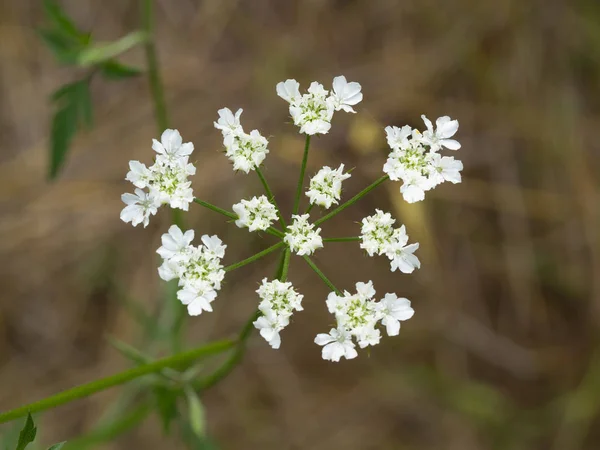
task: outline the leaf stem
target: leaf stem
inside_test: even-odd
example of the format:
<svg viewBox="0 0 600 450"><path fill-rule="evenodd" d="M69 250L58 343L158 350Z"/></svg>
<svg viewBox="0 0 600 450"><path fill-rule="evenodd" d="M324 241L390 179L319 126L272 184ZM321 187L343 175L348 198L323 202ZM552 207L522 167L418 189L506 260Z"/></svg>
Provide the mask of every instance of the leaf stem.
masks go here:
<svg viewBox="0 0 600 450"><path fill-rule="evenodd" d="M299 209L300 198L302 193L303 183L307 162L311 136L307 134L306 138L303 158L300 173L293 210L293 214L297 214Z"/></svg>
<svg viewBox="0 0 600 450"><path fill-rule="evenodd" d="M289 247L284 250L283 257L283 261L281 271L281 273L279 277L280 281L284 282L286 281L289 268L291 252L290 248Z"/></svg>
<svg viewBox="0 0 600 450"><path fill-rule="evenodd" d="M0 414L0 423L4 423L29 414L53 408L66 403L89 396L93 394L125 383L148 374L159 372L166 368L176 368L187 365L193 361L223 352L234 346L236 342L229 340L224 340L211 343L195 349L157 360L153 362L135 367L113 375L78 386L41 400Z"/></svg>
<svg viewBox="0 0 600 450"><path fill-rule="evenodd" d="M267 181L262 172L259 166L256 166L255 170L267 194L269 201L273 203L276 209L280 224L284 230L288 227L283 217L280 209L276 202L275 197L270 188Z"/></svg>
<svg viewBox="0 0 600 450"><path fill-rule="evenodd" d="M313 270L323 281L330 289L336 293L336 294L341 295L341 291L338 290L333 284L323 273L316 265L309 256L304 255L303 258Z"/></svg>
<svg viewBox="0 0 600 450"><path fill-rule="evenodd" d="M323 238L323 241L326 242L342 242L359 241L363 238L360 237L339 237L335 238Z"/></svg>
<svg viewBox="0 0 600 450"><path fill-rule="evenodd" d="M148 37L144 45L145 49L146 60L151 96L153 100L157 127L160 135L169 125L169 123L162 81L158 67L158 60L156 52L154 32L154 0L143 0L142 5L142 26Z"/></svg>
<svg viewBox="0 0 600 450"><path fill-rule="evenodd" d="M349 200L339 206L328 214L315 221L315 226L316 226L328 220L346 208L357 202L360 199L385 181L390 177L386 175L377 180L367 187L361 191Z"/></svg>
<svg viewBox="0 0 600 450"><path fill-rule="evenodd" d="M280 248L285 245L284 242L280 242L256 254L237 263L228 266L224 268L225 272L229 272L243 266L251 263Z"/></svg>

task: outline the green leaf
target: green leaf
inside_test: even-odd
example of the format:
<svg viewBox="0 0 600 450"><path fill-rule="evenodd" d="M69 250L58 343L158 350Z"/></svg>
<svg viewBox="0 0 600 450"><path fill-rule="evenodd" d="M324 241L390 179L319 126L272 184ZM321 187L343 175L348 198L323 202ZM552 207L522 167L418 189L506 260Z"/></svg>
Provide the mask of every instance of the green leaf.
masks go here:
<svg viewBox="0 0 600 450"><path fill-rule="evenodd" d="M137 364L145 364L151 361L151 359L138 350L132 346L118 339L111 336L107 336L107 341L118 351L128 359Z"/></svg>
<svg viewBox="0 0 600 450"><path fill-rule="evenodd" d="M122 64L114 60L110 60L105 63L101 65L101 72L103 76L107 79L114 80L118 80L138 76L143 73L140 69Z"/></svg>
<svg viewBox="0 0 600 450"><path fill-rule="evenodd" d="M76 96L76 100L78 107L78 123L81 123L89 129L93 126L93 110L90 90L90 86L89 79L85 79L77 83Z"/></svg>
<svg viewBox="0 0 600 450"><path fill-rule="evenodd" d="M48 450L58 450L62 449L62 448L66 443L66 441L63 441L63 442L55 444L48 448Z"/></svg>
<svg viewBox="0 0 600 450"><path fill-rule="evenodd" d="M49 175L50 179L54 179L63 165L73 138L77 130L77 103L69 102L58 110L53 117L51 129L50 162L50 166Z"/></svg>
<svg viewBox="0 0 600 450"><path fill-rule="evenodd" d="M81 39L83 35L64 11L58 4L51 0L44 0L44 8L47 17L57 28L65 33L65 34L77 39Z"/></svg>
<svg viewBox="0 0 600 450"><path fill-rule="evenodd" d="M177 405L177 393L165 386L156 386L153 391L156 398L158 412L161 418L164 433L169 434L171 422L179 416L179 413Z"/></svg>
<svg viewBox="0 0 600 450"><path fill-rule="evenodd" d="M54 54L58 61L63 64L75 64L78 60L79 55L81 48L78 44L73 42L69 37L64 35L65 34L58 30L43 29L37 30L37 31L41 39Z"/></svg>
<svg viewBox="0 0 600 450"><path fill-rule="evenodd" d="M196 392L189 386L185 391L188 404L190 425L193 432L199 437L203 437L206 433L206 425L205 414L204 409L198 396Z"/></svg>
<svg viewBox="0 0 600 450"><path fill-rule="evenodd" d="M128 34L122 38L116 41L94 45L90 47L83 49L79 55L78 61L81 66L91 66L103 63L117 56L138 45L147 41L148 37L147 33L140 31L135 31Z"/></svg>
<svg viewBox="0 0 600 450"><path fill-rule="evenodd" d="M36 436L37 430L34 424L31 414L28 413L26 421L24 426L19 435L19 438L16 450L24 450L29 443L33 442Z"/></svg>

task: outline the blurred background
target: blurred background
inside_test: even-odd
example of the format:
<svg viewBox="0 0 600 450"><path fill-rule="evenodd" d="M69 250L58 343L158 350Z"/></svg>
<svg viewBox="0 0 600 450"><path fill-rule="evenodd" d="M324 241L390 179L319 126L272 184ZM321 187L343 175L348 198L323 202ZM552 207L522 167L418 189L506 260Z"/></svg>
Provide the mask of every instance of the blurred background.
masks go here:
<svg viewBox="0 0 600 450"><path fill-rule="evenodd" d="M228 209L241 198L263 193L257 177L234 173L221 151L221 136L212 124L220 107L244 108L242 123L247 130L256 128L271 139L265 173L286 213L290 212L304 141L289 121L287 104L275 95L276 82L295 77L304 89L315 79L328 87L335 75L361 82L365 96L356 115L336 114L330 134L313 139L308 170L310 176L324 165L355 167L344 187L346 199L379 177L388 152L383 127L390 125L423 127L419 116L458 118L461 150L451 154L464 162L463 184L445 184L428 193L425 202L409 205L402 200L398 183L388 183L322 227L325 237L358 235L360 219L377 208L390 210L419 246L422 268L411 275L390 272L387 258L368 258L355 243L329 243L314 259L339 289L352 289L357 281L373 280L379 295L390 291L411 299L416 313L396 338L387 338L357 359L336 364L323 361L313 336L328 330L332 320L324 304L328 289L299 258L293 258L289 278L305 297L304 310L283 333L283 348L274 352L255 332L242 364L224 381L201 395L211 438L223 449L457 449L600 449L600 346L600 263L598 178L600 155L600 4L595 0L300 1L156 0L157 46L172 126L195 145L197 173L193 179L194 195ZM133 188L124 180L129 160L152 161L151 139L158 136L145 76L110 84L98 79L91 84L96 126L76 137L63 170L54 182L47 181L51 92L85 72L59 66L34 31L46 22L39 0L0 1L0 286L0 411L132 366L105 340L110 334L160 357L170 352L143 322L161 312L166 285L158 278L156 249L171 220L165 207L145 230L120 222L121 194ZM211 313L186 320L185 347L234 335L258 305L255 291L261 279L272 274L278 259L273 255L229 274ZM93 429L119 410L113 403L135 395L125 386L53 410L38 418L41 443L70 440ZM95 41L110 41L140 27L138 1L59 1L80 28L92 31ZM274 241L239 229L212 212L193 205L185 220L198 234L218 234L228 245L226 265L246 258ZM165 437L155 413L138 426L95 449L184 448L176 433ZM134 48L119 60L143 69L143 48Z"/></svg>

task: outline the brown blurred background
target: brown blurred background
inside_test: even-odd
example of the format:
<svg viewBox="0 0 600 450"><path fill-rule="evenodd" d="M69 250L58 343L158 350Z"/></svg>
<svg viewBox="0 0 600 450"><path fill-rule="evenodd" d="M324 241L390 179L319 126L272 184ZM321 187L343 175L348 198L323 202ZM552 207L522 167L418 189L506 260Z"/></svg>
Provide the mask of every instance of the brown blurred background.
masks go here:
<svg viewBox="0 0 600 450"><path fill-rule="evenodd" d="M464 162L463 184L438 186L422 203L407 205L398 193L399 184L389 183L323 227L323 236L357 235L359 219L379 208L390 210L407 228L412 241L419 241L422 268L411 275L390 272L386 258L367 258L355 243L331 243L314 258L337 287L351 289L357 281L373 280L379 294L393 291L412 300L416 313L396 338L387 338L354 361L322 362L314 334L328 330L332 320L324 305L327 289L299 258L293 259L289 278L305 296L305 309L283 333L283 347L275 352L255 333L244 360L228 379L202 395L211 436L224 449L458 449L600 449L600 351L597 334L600 323L600 258L598 192L600 109L600 3L596 0L303 1L157 0L157 44L172 126L195 144L198 172L192 182L196 196L227 208L241 198L262 192L256 177L233 173L221 150L220 134L212 125L219 107L244 108L242 124L271 138L265 173L285 210L290 211L303 143L275 91L276 82L295 77L305 89L313 79L328 86L339 73L362 84L364 97L356 115L336 114L331 133L312 141L309 175L325 164L356 167L344 186L346 199L380 176L387 152L383 129L387 124L421 126L420 113L433 118L446 114L460 120L458 138L464 147L454 155ZM58 66L34 32L44 21L38 0L0 1L0 284L0 411L131 366L104 340L107 334L139 346L144 339L132 312L137 308L152 314L161 305L165 287L156 274L158 241L170 222L165 209L143 230L119 221L120 194L132 189L124 180L129 159L151 161L151 139L158 136L145 77L114 83L93 81L96 127L78 136L59 180L47 182L49 93L82 73ZM262 277L271 275L277 259L273 256L229 274L212 313L188 319L186 346L234 335L258 303L254 291ZM59 1L81 28L91 30L96 40L113 40L139 27L139 1ZM69 440L94 428L123 390L115 389L52 411L39 418L41 443ZM219 234L228 245L227 265L252 254L273 241L224 224L220 216L194 205L184 219L199 233ZM140 427L97 449L185 448L177 436L164 437L155 414ZM143 68L143 49L133 49L120 60Z"/></svg>

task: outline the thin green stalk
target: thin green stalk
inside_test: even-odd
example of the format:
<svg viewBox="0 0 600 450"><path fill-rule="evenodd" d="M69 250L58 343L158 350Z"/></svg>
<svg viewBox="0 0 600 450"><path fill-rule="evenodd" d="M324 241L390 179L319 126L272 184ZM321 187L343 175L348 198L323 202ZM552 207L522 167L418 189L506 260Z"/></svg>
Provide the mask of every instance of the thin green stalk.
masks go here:
<svg viewBox="0 0 600 450"><path fill-rule="evenodd" d="M147 68L151 94L153 100L157 125L158 130L160 134L169 127L169 122L166 107L162 82L158 67L158 61L156 53L154 31L154 7L153 0L143 0L142 5L142 27L147 34L148 38L145 44L145 51Z"/></svg>
<svg viewBox="0 0 600 450"><path fill-rule="evenodd" d="M340 237L336 238L323 238L323 241L326 242L344 242L359 241L363 238L359 237Z"/></svg>
<svg viewBox="0 0 600 450"><path fill-rule="evenodd" d="M268 198L275 206L280 223L284 231L288 227L281 213L281 211L269 186L268 183L261 170L257 165L255 170L264 188Z"/></svg>
<svg viewBox="0 0 600 450"><path fill-rule="evenodd" d="M320 224L331 218L346 208L357 202L361 198L367 194L385 181L390 177L386 175L377 180L357 194L349 200L339 206L328 214L315 221L315 226Z"/></svg>
<svg viewBox="0 0 600 450"><path fill-rule="evenodd" d="M204 201L194 197L194 202L206 208L223 215L233 220L237 220L239 218L236 214L223 209L212 204ZM285 237L283 232L272 227L269 227L265 232L280 238Z"/></svg>
<svg viewBox="0 0 600 450"><path fill-rule="evenodd" d="M55 395L21 407L0 414L0 423L4 423L26 415L32 413L43 411L79 399L83 398L112 387L120 385L143 376L161 371L166 368L176 368L187 365L192 361L225 351L234 346L235 342L228 340L216 342L185 352L161 359L151 363L138 366L110 376L67 390Z"/></svg>
<svg viewBox="0 0 600 450"><path fill-rule="evenodd" d="M297 214L299 209L299 205L302 192L303 186L304 177L307 163L311 136L307 135L306 137L304 153L301 168L300 173L293 210L293 214Z"/></svg>
<svg viewBox="0 0 600 450"><path fill-rule="evenodd" d="M306 210L305 214L309 214L314 206L314 205L315 204L311 203Z"/></svg>
<svg viewBox="0 0 600 450"><path fill-rule="evenodd" d="M225 267L225 272L231 271L243 266L251 263L263 257L268 254L273 252L285 245L284 242L280 242L256 254L237 263Z"/></svg>
<svg viewBox="0 0 600 450"><path fill-rule="evenodd" d="M290 262L291 251L289 247L284 250L282 267L281 269L281 273L279 277L280 281L285 282L287 278L288 271Z"/></svg>
<svg viewBox="0 0 600 450"><path fill-rule="evenodd" d="M336 293L336 294L341 295L341 291L338 290L332 283L315 264L311 259L311 258L305 255L304 254L303 258L308 264L330 289Z"/></svg>

